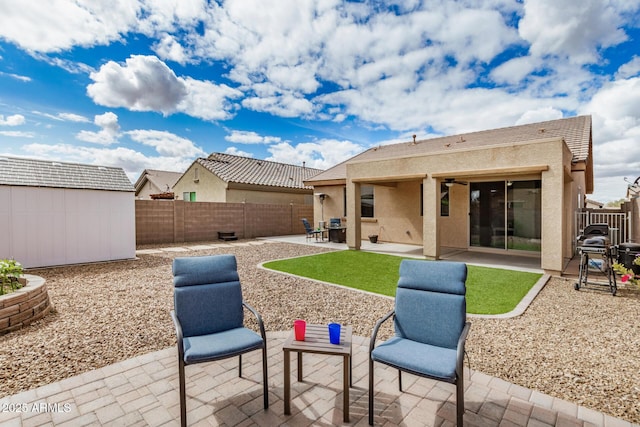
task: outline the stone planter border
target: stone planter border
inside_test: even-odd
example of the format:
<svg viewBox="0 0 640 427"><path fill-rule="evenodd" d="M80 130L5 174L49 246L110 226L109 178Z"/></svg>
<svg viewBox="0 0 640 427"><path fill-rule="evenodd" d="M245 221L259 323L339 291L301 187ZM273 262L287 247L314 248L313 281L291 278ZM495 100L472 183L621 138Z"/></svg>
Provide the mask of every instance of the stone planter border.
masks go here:
<svg viewBox="0 0 640 427"><path fill-rule="evenodd" d="M46 286L45 279L39 276L24 274L27 284L23 287L11 293L0 296L0 335L14 331L42 318L49 312L51 307Z"/></svg>

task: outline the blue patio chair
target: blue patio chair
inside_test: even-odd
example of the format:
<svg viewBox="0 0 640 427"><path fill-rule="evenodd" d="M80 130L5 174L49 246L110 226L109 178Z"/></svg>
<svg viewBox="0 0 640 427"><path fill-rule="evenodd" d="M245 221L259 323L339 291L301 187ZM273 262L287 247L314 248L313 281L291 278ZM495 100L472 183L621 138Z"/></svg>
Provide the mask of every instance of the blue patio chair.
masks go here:
<svg viewBox="0 0 640 427"><path fill-rule="evenodd" d="M373 426L374 416L374 362L379 362L398 369L400 391L402 391L402 371L419 376L456 384L457 426L463 426L464 403L463 362L465 342L470 325L466 320L466 286L467 269L465 263L438 261L403 260L400 266L400 275L395 300L395 308L376 323L371 337L369 353L369 424ZM393 316L394 318L395 336L375 347L375 343L380 325Z"/></svg>
<svg viewBox="0 0 640 427"><path fill-rule="evenodd" d="M311 226L306 218L302 218L302 222L305 228L306 234L306 238L307 240L312 237L316 237L316 241L318 239L318 235L322 232L319 230L314 230Z"/></svg>
<svg viewBox="0 0 640 427"><path fill-rule="evenodd" d="M262 348L264 409L268 409L267 350L265 330L260 314L243 300L235 255L219 255L217 256L183 257L174 259L173 264L174 288L174 309L170 312L176 329L178 353L181 420L181 425L186 427L185 365L207 362L239 356L239 376L242 377L242 354ZM260 331L260 335L244 326L244 310L244 306L255 315Z"/></svg>

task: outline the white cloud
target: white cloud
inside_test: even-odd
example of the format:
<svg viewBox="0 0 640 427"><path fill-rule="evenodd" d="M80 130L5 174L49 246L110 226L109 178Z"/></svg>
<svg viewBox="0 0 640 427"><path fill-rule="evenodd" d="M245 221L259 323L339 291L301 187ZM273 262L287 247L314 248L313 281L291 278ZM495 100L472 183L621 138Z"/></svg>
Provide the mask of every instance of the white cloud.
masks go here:
<svg viewBox="0 0 640 427"><path fill-rule="evenodd" d="M159 57L165 60L168 60L183 64L187 63L188 57L186 51L177 39L173 36L169 34L164 34L160 40L154 44L153 49Z"/></svg>
<svg viewBox="0 0 640 427"><path fill-rule="evenodd" d="M300 97L293 94L284 94L279 96L275 96L261 97L257 96L245 98L242 102L243 107L256 111L269 113L283 117L310 117L314 108L313 104L308 100L303 97Z"/></svg>
<svg viewBox="0 0 640 427"><path fill-rule="evenodd" d="M37 53L32 53L32 56L36 59L40 60L52 66L58 67L72 74L88 74L95 71L92 67L84 63L67 59L57 57L53 57L49 55Z"/></svg>
<svg viewBox="0 0 640 427"><path fill-rule="evenodd" d="M18 131L0 131L0 135L9 137L22 138L34 138L35 136L36 135L32 132Z"/></svg>
<svg viewBox="0 0 640 427"><path fill-rule="evenodd" d="M148 35L150 35L188 29L197 24L199 18L204 15L208 2L205 0L147 0L142 2L145 8L145 14L141 16L136 24L136 29Z"/></svg>
<svg viewBox="0 0 640 427"><path fill-rule="evenodd" d="M491 79L500 84L517 85L533 72L539 65L537 60L529 56L521 57L513 58L493 69L490 73Z"/></svg>
<svg viewBox="0 0 640 427"><path fill-rule="evenodd" d="M324 139L316 141L297 144L295 146L288 142L283 142L269 146L268 151L272 154L266 160L298 165L302 165L304 161L307 167L322 169L327 169L363 151L364 147L351 141L343 140Z"/></svg>
<svg viewBox="0 0 640 427"><path fill-rule="evenodd" d="M144 169L155 169L180 172L185 171L192 162L192 158L177 158L169 156L147 156L140 152L125 147L105 148L76 146L68 144L28 144L21 148L32 156L43 157L53 160L73 162L106 166L122 167L133 183Z"/></svg>
<svg viewBox="0 0 640 427"><path fill-rule="evenodd" d="M531 110L524 113L515 123L515 125L521 125L545 121L555 120L563 118L563 112L553 107L544 107L535 110Z"/></svg>
<svg viewBox="0 0 640 427"><path fill-rule="evenodd" d="M31 82L32 80L30 77L11 73L8 73L0 71L0 76L5 76L24 82ZM2 56L0 56L0 60L2 60Z"/></svg>
<svg viewBox="0 0 640 427"><path fill-rule="evenodd" d="M498 10L476 9L468 8L459 10L447 16L443 17L442 24L436 33L438 41L442 42L444 50L453 55L460 61L467 62L476 59L485 62L489 62L507 46L517 41L517 35L513 29L508 27Z"/></svg>
<svg viewBox="0 0 640 427"><path fill-rule="evenodd" d="M5 115L0 115L0 126L17 126L21 125L25 123L25 118L24 116L19 114L8 116L5 119Z"/></svg>
<svg viewBox="0 0 640 427"><path fill-rule="evenodd" d="M627 36L621 28L622 22L621 11L616 9L616 2L604 2L600 0L582 0L578 8L573 0L525 0L524 5L524 14L519 26L520 35L531 44L530 51L532 55L543 57L547 55L555 55L567 58L571 61L579 64L594 63L599 59L598 49L614 46L626 40Z"/></svg>
<svg viewBox="0 0 640 427"><path fill-rule="evenodd" d="M608 82L593 96L591 100L580 109L580 114L591 114L593 119L594 159L594 172L596 183L594 195L605 201L618 199L625 196L626 186L624 177L635 179L640 173L640 146L638 142L640 138L640 99L637 95L640 91L640 76Z"/></svg>
<svg viewBox="0 0 640 427"><path fill-rule="evenodd" d="M233 115L231 111L235 108L229 100L240 96L241 92L226 85L217 85L208 81L202 81L189 78L179 79L185 83L186 94L182 101L176 106L177 110L185 113L191 116L201 118L207 120L225 120L230 119Z"/></svg>
<svg viewBox="0 0 640 427"><path fill-rule="evenodd" d="M229 146L225 151L226 154L234 155L238 156L247 157L253 158L254 157L253 153L242 151L236 148L237 147Z"/></svg>
<svg viewBox="0 0 640 427"><path fill-rule="evenodd" d="M132 130L125 133L133 140L144 145L153 147L161 156L172 157L179 159L192 159L195 157L202 156L206 154L202 149L198 147L190 140L165 131L149 130Z"/></svg>
<svg viewBox="0 0 640 427"><path fill-rule="evenodd" d="M281 142L281 137L265 136L259 135L258 133L251 131L243 131L233 130L229 135L225 136L225 140L235 143L250 144L269 144Z"/></svg>
<svg viewBox="0 0 640 427"><path fill-rule="evenodd" d="M111 112L108 112L101 115L96 115L94 118L94 123L102 129L97 132L82 130L76 136L77 139L88 142L105 145L109 145L117 142L119 135L120 128L117 115Z"/></svg>
<svg viewBox="0 0 640 427"><path fill-rule="evenodd" d="M75 1L69 0L55 0L44 2L4 2L0 16L0 37L14 43L27 51L51 52L63 50L76 46L93 46L97 44L105 44L120 39L121 35L134 25L141 6L138 1L117 0Z"/></svg>
<svg viewBox="0 0 640 427"><path fill-rule="evenodd" d="M90 122L90 120L84 116L73 113L59 113L58 116L61 119L67 121L84 123L86 122Z"/></svg>
<svg viewBox="0 0 640 427"><path fill-rule="evenodd" d="M83 123L90 123L91 120L84 116L78 114L72 113L62 113L52 114L34 110L30 113L40 116L57 121L67 121Z"/></svg>
<svg viewBox="0 0 640 427"><path fill-rule="evenodd" d="M96 72L90 74L91 79L95 82L87 86L87 93L97 104L112 107L124 107L134 111L159 111L166 115L175 112L179 103L186 97L187 90L183 81L177 77L172 70L155 56L134 55L128 58L124 66L112 61L105 64Z"/></svg>
<svg viewBox="0 0 640 427"><path fill-rule="evenodd" d="M0 17L0 39L26 49L37 59L75 73L89 73L93 81L86 90L95 103L108 107L171 114L182 113L208 121L231 119L241 108L282 117L322 120L371 129L388 129L403 134L456 133L555 118L575 113L593 114L596 176L602 178L608 165L622 166L613 158L638 140L640 106L633 96L639 92L640 58L625 58L613 80L601 73L611 50L627 39L623 27L637 28L638 0L585 0L576 8L574 0L492 0L455 2L406 0L387 2L345 2L338 0L227 0L221 3L202 0L53 0L39 4L7 2ZM272 156L290 157L291 164L305 160L327 166L342 160L332 145L350 148L345 141L322 140L296 145L277 137L233 130L225 139L235 144L271 144ZM97 69L54 52L123 41L142 34L148 37L156 56L131 56L123 63L109 61ZM177 138L177 151L195 154L202 150L172 134L163 135L157 131L131 131L130 137L166 153L174 152L170 142ZM204 64L197 72L226 70L215 82L203 74L188 76L191 65ZM46 117L86 123L86 117L60 114ZM81 134L106 142L110 136L102 131ZM504 61L514 52L521 57ZM177 75L167 64L176 65Z"/></svg>
<svg viewBox="0 0 640 427"><path fill-rule="evenodd" d="M603 86L581 110L596 114L607 122L631 119L635 121L640 121L640 98L638 95L640 92L640 77L632 77L632 78L613 81Z"/></svg>
<svg viewBox="0 0 640 427"><path fill-rule="evenodd" d="M616 74L616 78L622 79L631 77L636 76L640 73L640 56L634 55L632 59L628 62L619 67L618 71Z"/></svg>
<svg viewBox="0 0 640 427"><path fill-rule="evenodd" d="M177 112L183 112L192 116L208 120L222 120L230 118L232 106L227 99L238 97L240 92L225 85L216 85L211 82L179 77L163 62L154 56L134 55L127 59L124 65L111 61L103 65L98 72L91 73L90 77L95 82L87 86L87 94L98 104L110 107L122 107L135 111L157 111L167 115Z"/></svg>

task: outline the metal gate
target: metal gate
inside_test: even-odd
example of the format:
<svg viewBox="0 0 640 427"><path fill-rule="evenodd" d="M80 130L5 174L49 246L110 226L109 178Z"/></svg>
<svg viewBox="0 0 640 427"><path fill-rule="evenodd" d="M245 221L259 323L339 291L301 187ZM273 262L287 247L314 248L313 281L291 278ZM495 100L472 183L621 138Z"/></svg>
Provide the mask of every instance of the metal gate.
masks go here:
<svg viewBox="0 0 640 427"><path fill-rule="evenodd" d="M574 246L577 239L582 233L586 226L599 223L605 223L609 225L609 235L612 246L621 243L630 241L630 222L631 218L630 213L620 212L603 212L599 210L588 210L584 211L577 211L575 217L576 225L575 229L577 234L574 240Z"/></svg>

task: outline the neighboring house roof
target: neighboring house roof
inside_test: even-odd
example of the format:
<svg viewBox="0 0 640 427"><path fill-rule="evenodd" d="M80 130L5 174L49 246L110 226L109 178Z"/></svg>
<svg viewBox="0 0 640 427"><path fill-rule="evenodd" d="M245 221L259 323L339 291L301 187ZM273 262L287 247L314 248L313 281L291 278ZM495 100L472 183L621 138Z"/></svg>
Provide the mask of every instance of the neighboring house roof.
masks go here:
<svg viewBox="0 0 640 427"><path fill-rule="evenodd" d="M563 137L566 143L576 161L589 161L589 157L591 141L591 116L579 116L569 118L469 133L387 145L383 145L371 148L305 181L311 184L314 182L346 179L346 164L353 161L369 161L440 153L462 149L496 146L557 137Z"/></svg>
<svg viewBox="0 0 640 427"><path fill-rule="evenodd" d="M169 192L182 175L182 172L163 171L161 170L145 169L135 183L135 187L136 195L140 192L147 182L156 188L161 192Z"/></svg>
<svg viewBox="0 0 640 427"><path fill-rule="evenodd" d="M275 162L221 153L213 153L207 158L199 158L195 161L224 181L228 182L257 185L301 189L312 189L313 187L304 185L304 181L323 171L318 169Z"/></svg>
<svg viewBox="0 0 640 427"><path fill-rule="evenodd" d="M590 199L586 198L585 201L586 206L589 207L603 208L604 207L604 203L600 202Z"/></svg>
<svg viewBox="0 0 640 427"><path fill-rule="evenodd" d="M132 184L122 168L109 167L42 160L8 157L0 157L0 185L43 187L121 191L134 191Z"/></svg>

